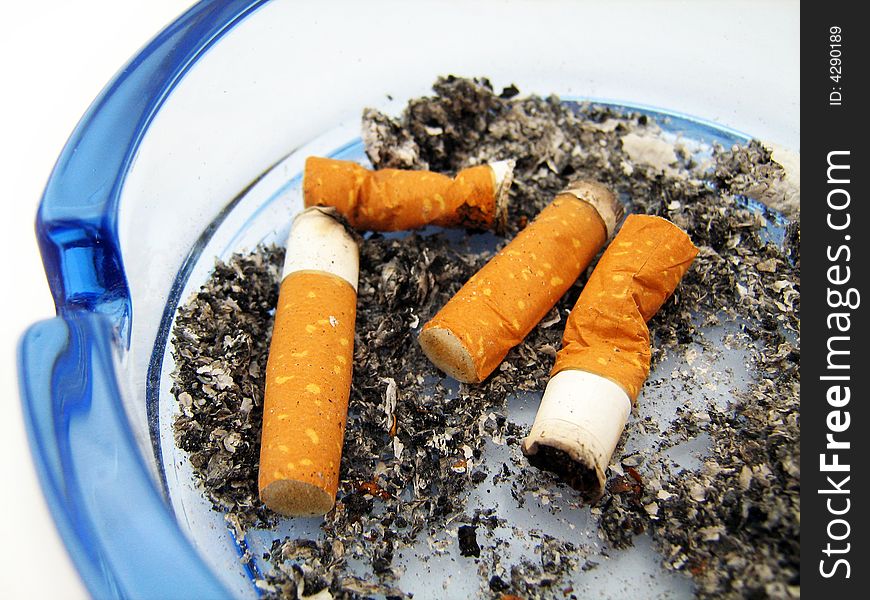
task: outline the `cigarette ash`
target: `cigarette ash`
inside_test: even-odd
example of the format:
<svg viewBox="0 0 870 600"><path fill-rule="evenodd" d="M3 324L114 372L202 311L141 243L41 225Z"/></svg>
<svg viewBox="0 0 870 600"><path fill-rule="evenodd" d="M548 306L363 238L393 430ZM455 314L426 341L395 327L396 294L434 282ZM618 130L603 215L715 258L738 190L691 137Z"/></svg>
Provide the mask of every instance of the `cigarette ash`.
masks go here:
<svg viewBox="0 0 870 600"><path fill-rule="evenodd" d="M666 569L689 576L699 597L786 597L798 595L799 504L799 224L789 223L781 245L767 235L775 215L748 208L741 195L751 196L796 215L795 195L768 149L756 142L699 155L691 145L664 133L652 118L588 104L566 105L557 98L521 97L513 86L496 94L487 80L448 78L436 81L434 97L412 100L398 119L368 109L363 116L363 136L374 167L426 168L446 172L497 159L517 159L506 238L452 234L367 237L362 242L354 375L337 507L325 517L318 539L280 538L262 556L273 567L258 584L267 595L278 597L406 597L414 576L406 556L421 556L428 566L454 572L466 596L579 597L593 593L575 582L619 575L626 546L655 546ZM517 410L516 397L529 393L533 404L546 383L568 312L580 293L585 275L482 386L465 386L442 378L420 352L415 333L490 256L543 208L570 180L585 177L608 183L632 212L662 215L687 230L701 252L672 299L651 322L654 368L672 368L671 377L650 379L614 457L605 497L590 510L573 490L528 464L518 449L535 411ZM179 311L173 342L177 367L173 391L182 409L174 427L179 446L190 453L194 469L212 503L239 529L271 526L276 520L257 499L256 478L264 371L281 259L280 250L265 248L218 265L204 288ZM660 423L643 399L673 389L673 419ZM745 374L721 370L714 359L723 347L746 356ZM673 460L682 445L710 445L706 452L681 465ZM500 514L510 503L529 518L511 524ZM480 240L496 241L482 252Z"/></svg>
<svg viewBox="0 0 870 600"><path fill-rule="evenodd" d="M172 341L174 364L172 393L179 401L180 411L173 424L176 444L190 454L190 461L215 509L226 512L228 522L239 528L255 525L271 525L276 519L258 500L257 479L266 364L274 310L278 297L277 281L283 264L284 249L264 247L251 254L235 255L226 263L218 262L207 283L178 310Z"/></svg>

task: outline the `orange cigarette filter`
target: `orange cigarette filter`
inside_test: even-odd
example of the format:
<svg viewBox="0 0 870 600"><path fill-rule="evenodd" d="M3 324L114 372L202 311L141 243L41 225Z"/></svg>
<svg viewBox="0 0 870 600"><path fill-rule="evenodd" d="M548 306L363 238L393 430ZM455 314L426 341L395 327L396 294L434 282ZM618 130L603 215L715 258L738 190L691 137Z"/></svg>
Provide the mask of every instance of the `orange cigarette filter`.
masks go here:
<svg viewBox="0 0 870 600"><path fill-rule="evenodd" d="M631 215L626 220L618 234L603 255L583 290L568 319L561 349L558 353L551 375L570 369L577 369L606 377L621 386L634 404L650 369L650 338L647 322L673 293L699 251L684 231L664 218L645 215Z"/></svg>
<svg viewBox="0 0 870 600"><path fill-rule="evenodd" d="M622 207L611 192L598 182L581 181L559 194L535 219L463 286L460 290L422 329L418 339L425 354L438 368L460 381L474 383L484 380L502 361L510 349L520 343L571 286L600 250L622 215Z"/></svg>
<svg viewBox="0 0 870 600"><path fill-rule="evenodd" d="M268 508L285 515L300 516L323 515L331 509L335 500L351 382L358 268L356 244L332 216L316 209L314 214L303 212L295 222L290 236L267 365L259 476L260 497Z"/></svg>
<svg viewBox="0 0 870 600"><path fill-rule="evenodd" d="M354 162L309 156L305 165L303 187L305 207L330 206L336 208L356 230L395 231L421 228L430 224L451 228L490 229L502 227L506 218L507 194L512 178L513 162L505 161L463 169L454 178L433 172L390 169L371 171Z"/></svg>

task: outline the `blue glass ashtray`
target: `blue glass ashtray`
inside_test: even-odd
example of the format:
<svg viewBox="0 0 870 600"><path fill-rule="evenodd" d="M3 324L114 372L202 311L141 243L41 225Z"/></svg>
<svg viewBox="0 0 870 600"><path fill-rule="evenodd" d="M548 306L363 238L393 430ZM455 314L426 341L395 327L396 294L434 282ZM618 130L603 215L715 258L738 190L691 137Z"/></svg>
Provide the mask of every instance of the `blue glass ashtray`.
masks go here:
<svg viewBox="0 0 870 600"><path fill-rule="evenodd" d="M41 483L60 533L89 591L97 598L257 598L261 593L254 581L268 566L258 558L249 566L238 560L244 546L260 556L277 532L252 532L249 539L238 540L195 483L186 455L174 446L170 422L177 409L169 391L172 366L169 337L177 306L204 282L217 259L285 238L291 215L301 207L300 180L304 158L310 154L365 160L358 119L365 105L397 113L408 98L424 94L437 75L448 72L485 73L501 84L531 82L523 91L586 98L585 85L607 75L586 67L580 53L551 72L536 68L572 18L549 20L549 30L525 31L529 43L515 44L505 31L522 27L522 8L489 3L503 13L498 27L484 27L485 10L453 26L476 32L454 48L430 31L451 21L449 14L432 16L418 31L402 30L403 16L395 4L374 12L371 3L348 6L339 24L312 3L229 0L198 3L163 31L120 71L85 114L59 158L38 212L37 235L58 317L31 326L20 345L19 370L27 428ZM467 597L478 589L463 585L464 568L446 555L415 571L413 555L407 559L404 587L417 598ZM748 137L714 123L624 102L602 102L618 109L644 112L660 122L666 133L705 147L746 143ZM611 571L604 567L598 580L616 577L621 570L652 575L648 597L691 595L689 584L662 572L648 542L640 541L638 551L617 558ZM618 53L610 65L639 86L594 84L602 97L643 98L648 67ZM316 521L284 521L275 530L283 534L319 535ZM385 59L383 31L398 29L400 51ZM569 16L583 7L567 1L540 9ZM697 114L734 115L724 92L721 103ZM684 74L663 65L660 80L677 86ZM533 412L534 398L518 398L517 415ZM431 581L452 572L452 584L432 586ZM724 86L713 74L702 74L712 86ZM748 113L735 116L736 123L753 123ZM588 593L604 590L600 581ZM516 519L538 519L532 512Z"/></svg>

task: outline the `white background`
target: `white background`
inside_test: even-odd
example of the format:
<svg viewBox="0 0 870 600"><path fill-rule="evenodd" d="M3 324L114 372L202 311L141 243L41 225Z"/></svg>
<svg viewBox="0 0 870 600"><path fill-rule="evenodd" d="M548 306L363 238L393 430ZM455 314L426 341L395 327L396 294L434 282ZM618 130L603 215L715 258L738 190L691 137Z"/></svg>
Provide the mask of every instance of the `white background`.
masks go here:
<svg viewBox="0 0 870 600"><path fill-rule="evenodd" d="M0 246L6 254L0 298L0 385L3 413L0 417L0 456L2 460L0 495L3 541L0 545L0 598L84 598L88 597L55 529L38 486L23 427L16 373L16 346L21 333L29 324L55 315L33 232L36 207L55 160L79 119L106 83L148 40L192 3L187 0L45 0L37 2L2 2L3 33L0 38L0 195L3 205L4 235Z"/></svg>
<svg viewBox="0 0 870 600"><path fill-rule="evenodd" d="M3 482L0 500L4 539L0 547L0 598L83 598L87 596L60 542L38 487L22 423L15 364L16 343L27 325L54 315L33 232L36 206L54 162L79 118L102 88L128 59L164 26L185 10L190 0L45 0L38 2L6 2L2 2L3 33L0 37L0 169L6 233L2 239L6 254L4 283L0 289L0 387L5 411L0 417L0 452ZM719 61L730 68L736 85L743 86L739 98L753 106L765 96L764 86L745 85L750 81L774 79L785 67L790 77L798 62L797 2L764 2L777 16L786 15L785 21L759 22L756 2L739 2L726 10L736 43L750 43L761 50L751 64L732 64L725 55ZM618 19L595 26L619 28ZM768 71L749 78L747 69ZM749 29L764 33L753 37L742 34ZM334 9L325 11L329 18L340 18ZM654 38L637 41L648 48ZM411 20L426 18L425 14L408 15ZM583 43L580 35L569 43ZM678 15L662 13L664 20ZM673 2L668 9L680 11Z"/></svg>

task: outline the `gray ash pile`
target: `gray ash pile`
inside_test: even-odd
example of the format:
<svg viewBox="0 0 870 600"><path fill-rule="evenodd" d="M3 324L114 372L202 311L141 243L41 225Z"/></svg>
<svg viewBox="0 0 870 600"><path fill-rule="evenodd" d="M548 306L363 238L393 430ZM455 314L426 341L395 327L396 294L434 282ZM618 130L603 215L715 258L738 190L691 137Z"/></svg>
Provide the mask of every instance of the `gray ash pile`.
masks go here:
<svg viewBox="0 0 870 600"><path fill-rule="evenodd" d="M337 505L325 518L319 540L277 539L267 559L274 568L260 584L271 595L292 598L327 590L334 598L407 597L401 588L402 556L457 526L463 560L476 560L481 596L571 597L570 582L596 566L600 555L630 545L641 532L651 535L665 567L690 576L698 597L786 597L799 595L799 385L800 233L798 221L786 223L784 241L771 240L770 226L779 216L751 206L742 196L750 193L794 216L797 212L793 190L784 184L785 174L762 143L714 149L708 160L699 159L688 143L665 134L652 117L589 104L562 103L557 97L520 97L514 86L495 93L488 81L448 77L435 82L435 96L412 100L398 119L369 109L363 116L363 137L373 166L448 171L495 160L515 159L516 170L505 237L424 232L398 237L367 236L362 242L353 381ZM508 411L509 399L522 391L543 391L567 316L583 286L585 275L482 385L458 385L441 377L416 344L416 333L480 266L573 179L598 179L616 191L629 212L662 215L686 230L701 252L677 291L651 323L654 367L669 359L683 362L689 347L706 344L705 330L727 325L726 344L748 356L744 384L725 405L704 401L706 372L686 361L678 371L688 400L656 443L612 466L606 495L589 513L602 539L598 551L528 529L514 533L539 539L536 555L515 561L493 532L512 527L493 509L487 514L468 506L472 493L508 480L519 504L524 494L569 489L522 460L518 447L528 428ZM172 339L176 366L173 391L182 409L174 425L178 446L187 451L207 497L239 529L270 526L277 519L258 502L256 480L265 365L282 252L271 247L219 264L203 289L181 308ZM678 469L666 458L669 448L702 435L709 440L709 450L697 468ZM655 428L644 412L644 392L624 438ZM497 464L486 463L485 452L494 439L510 449L512 460Z"/></svg>

